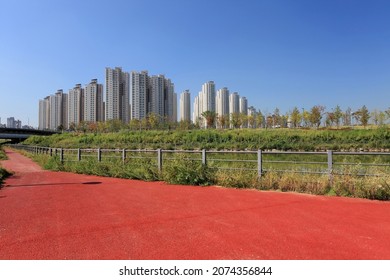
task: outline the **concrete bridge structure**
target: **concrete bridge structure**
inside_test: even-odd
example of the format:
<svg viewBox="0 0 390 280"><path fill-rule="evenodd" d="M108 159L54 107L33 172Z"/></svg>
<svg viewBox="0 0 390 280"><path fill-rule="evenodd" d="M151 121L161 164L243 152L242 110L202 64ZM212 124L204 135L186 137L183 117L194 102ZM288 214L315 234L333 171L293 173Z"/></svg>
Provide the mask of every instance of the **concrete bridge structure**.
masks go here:
<svg viewBox="0 0 390 280"><path fill-rule="evenodd" d="M10 140L10 142L14 143L18 143L24 140L33 135L50 135L58 133L58 132L42 130L28 129L5 128L0 128L0 139Z"/></svg>

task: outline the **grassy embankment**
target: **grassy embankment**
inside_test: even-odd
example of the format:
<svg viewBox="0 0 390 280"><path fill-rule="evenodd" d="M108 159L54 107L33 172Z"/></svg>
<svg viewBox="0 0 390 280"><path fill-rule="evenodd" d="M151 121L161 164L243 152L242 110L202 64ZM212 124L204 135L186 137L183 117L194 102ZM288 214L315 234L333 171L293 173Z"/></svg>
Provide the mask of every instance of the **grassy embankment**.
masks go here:
<svg viewBox="0 0 390 280"><path fill-rule="evenodd" d="M0 188L5 178L11 175L11 173L4 169L0 166ZM0 160L6 160L7 158L7 157L1 146L0 147Z"/></svg>
<svg viewBox="0 0 390 280"><path fill-rule="evenodd" d="M212 162L206 166L202 166L200 162L188 156L181 155L176 159L165 162L161 174L157 169L156 162L151 159L138 159L126 160L124 165L120 159L108 158L97 164L96 158L87 158L80 162L70 162L60 163L58 158L39 155L34 158L47 169L68 171L87 174L147 180L163 180L170 183L181 184L204 185L216 184L221 186L267 190L291 191L315 194L346 196L386 200L390 200L390 175L381 169L370 171L382 175L378 177L371 177L357 176L362 166L342 166L339 170L349 174L341 176L334 176L331 182L327 175L301 174L292 172L282 173L274 171L270 168L260 179L255 171L247 171L217 170ZM115 134L86 134L78 135L72 134L54 135L50 137L31 137L24 143L34 145L69 148L83 147L120 148L154 148L199 149L203 148L219 150L224 149L260 149L297 150L324 150L328 149L341 150L389 150L390 131L386 128L377 130L319 131L285 130L264 130L258 131L248 130L220 131L216 130L204 131L160 131L122 132Z"/></svg>
<svg viewBox="0 0 390 280"><path fill-rule="evenodd" d="M160 148L165 149L183 149L188 150L197 149L220 150L255 150L259 149L266 150L272 149L281 150L309 151L328 150L379 150L390 150L390 128L379 128L377 129L321 130L291 130L287 129L265 130L242 129L230 130L200 130L178 131L123 131L115 133L92 134L94 133L82 134L66 133L45 137L35 136L31 137L25 141L26 144L50 147L75 148L91 148L95 147L106 148L112 148L143 149L147 148L154 149Z"/></svg>

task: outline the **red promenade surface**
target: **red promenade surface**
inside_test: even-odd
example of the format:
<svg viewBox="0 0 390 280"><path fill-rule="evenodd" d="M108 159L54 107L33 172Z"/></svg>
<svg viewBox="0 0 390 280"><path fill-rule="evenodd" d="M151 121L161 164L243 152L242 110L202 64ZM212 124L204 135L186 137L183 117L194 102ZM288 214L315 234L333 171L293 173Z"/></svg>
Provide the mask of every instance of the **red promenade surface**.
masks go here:
<svg viewBox="0 0 390 280"><path fill-rule="evenodd" d="M248 190L239 190L214 187L198 187L170 185L159 182L147 182L44 171L29 159L11 151L6 151L10 159L1 163L6 168L15 172L14 176L6 180L5 187L0 190L0 259L390 259L390 203L367 200Z"/></svg>

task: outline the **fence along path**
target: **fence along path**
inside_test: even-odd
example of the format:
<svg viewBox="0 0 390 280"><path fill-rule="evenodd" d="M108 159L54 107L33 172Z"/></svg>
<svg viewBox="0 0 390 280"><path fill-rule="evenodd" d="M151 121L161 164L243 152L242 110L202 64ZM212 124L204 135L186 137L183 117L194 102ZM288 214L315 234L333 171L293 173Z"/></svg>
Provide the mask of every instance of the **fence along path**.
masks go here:
<svg viewBox="0 0 390 280"><path fill-rule="evenodd" d="M260 177L268 171L283 172L303 173L323 175L328 175L331 181L333 176L342 175L371 176L382 176L390 173L390 152L339 152L330 150L321 152L293 151L230 151L200 150L168 150L158 149L154 150L142 149L102 149L98 148L76 149L71 149L44 147L23 145L13 145L13 148L24 150L36 154L46 154L58 158L60 162L75 161L81 161L93 158L98 162L106 160L115 160L124 164L128 161L134 159L147 159L155 162L157 169L161 172L164 166L168 161L175 160L195 160L218 169L235 171L254 172Z"/></svg>

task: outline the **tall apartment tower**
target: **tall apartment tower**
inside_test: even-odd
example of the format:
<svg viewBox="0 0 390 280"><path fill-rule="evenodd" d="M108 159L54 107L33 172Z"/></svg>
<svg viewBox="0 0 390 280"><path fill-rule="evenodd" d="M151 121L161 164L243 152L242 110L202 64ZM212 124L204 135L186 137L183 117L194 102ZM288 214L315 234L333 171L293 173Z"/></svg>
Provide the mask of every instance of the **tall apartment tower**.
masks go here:
<svg viewBox="0 0 390 280"><path fill-rule="evenodd" d="M140 120L145 118L148 114L149 84L149 77L147 71L143 71L139 73L134 71L130 72L130 83L131 105L131 119L136 119Z"/></svg>
<svg viewBox="0 0 390 280"><path fill-rule="evenodd" d="M239 94L237 92L233 92L229 97L229 110L230 120L231 122L232 118L231 114L236 114L240 112L239 100L240 100ZM233 127L232 124L230 125L231 129Z"/></svg>
<svg viewBox="0 0 390 280"><path fill-rule="evenodd" d="M39 124L38 128L41 130L45 130L50 129L50 96L48 96L43 99L44 100L39 100Z"/></svg>
<svg viewBox="0 0 390 280"><path fill-rule="evenodd" d="M202 86L202 93L201 91L203 101L202 108L202 113L206 111L211 111L215 112L215 85L213 81L211 81L204 83Z"/></svg>
<svg viewBox="0 0 390 280"><path fill-rule="evenodd" d="M166 91L165 81L165 77L162 75L157 75L159 76L154 76L150 77L150 91L149 108L149 112L161 116L168 115L165 112L166 105L168 101L168 94Z"/></svg>
<svg viewBox="0 0 390 280"><path fill-rule="evenodd" d="M68 110L68 95L64 93L62 89L59 89L55 94L50 96L50 123L49 128L52 130L56 130L60 127L64 128L68 128L68 118L67 114Z"/></svg>
<svg viewBox="0 0 390 280"><path fill-rule="evenodd" d="M117 67L114 69L107 67L106 70L106 120L118 119L125 123L129 122L130 118L130 105L129 101L130 83L130 77L129 73L123 72L121 67Z"/></svg>
<svg viewBox="0 0 390 280"><path fill-rule="evenodd" d="M74 125L78 125L80 122L84 120L84 90L81 86L81 84L76 84L74 88L69 90L68 97L68 121L69 127L72 123Z"/></svg>
<svg viewBox="0 0 390 280"><path fill-rule="evenodd" d="M248 105L247 98L245 97L240 97L239 102L239 112L246 115L248 114Z"/></svg>
<svg viewBox="0 0 390 280"><path fill-rule="evenodd" d="M225 87L217 91L216 98L216 113L218 116L222 116L229 115L229 90Z"/></svg>
<svg viewBox="0 0 390 280"><path fill-rule="evenodd" d="M174 91L174 83L169 79L165 79L164 84L165 84L164 99L164 114L168 119L168 120L172 122L176 122L177 120L177 96L175 92Z"/></svg>
<svg viewBox="0 0 390 280"><path fill-rule="evenodd" d="M90 122L97 122L104 121L103 96L103 85L98 83L97 79L92 79L90 83L85 87L84 98L84 120Z"/></svg>
<svg viewBox="0 0 390 280"><path fill-rule="evenodd" d="M189 121L191 120L190 107L190 92L189 90L185 90L180 96L180 120L183 121Z"/></svg>
<svg viewBox="0 0 390 280"><path fill-rule="evenodd" d="M233 92L229 97L229 112L230 114L235 113L239 113L240 111L239 103L240 97L238 93L237 92Z"/></svg>
<svg viewBox="0 0 390 280"><path fill-rule="evenodd" d="M193 123L195 124L199 124L202 128L204 125L204 121L201 120L203 120L202 113L204 112L203 107L203 96L202 92L199 92L198 96L196 96L194 100L193 117Z"/></svg>

